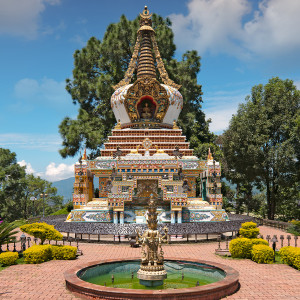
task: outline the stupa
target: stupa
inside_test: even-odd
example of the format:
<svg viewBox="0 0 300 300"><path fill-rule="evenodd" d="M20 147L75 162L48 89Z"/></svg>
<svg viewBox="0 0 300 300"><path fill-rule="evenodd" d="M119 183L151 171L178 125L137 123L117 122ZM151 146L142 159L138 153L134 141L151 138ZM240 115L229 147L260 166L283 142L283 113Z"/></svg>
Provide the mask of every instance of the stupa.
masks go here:
<svg viewBox="0 0 300 300"><path fill-rule="evenodd" d="M101 156L89 161L85 152L79 162L75 164L75 178L73 200L74 208L67 218L67 222L142 223L146 224L147 214L147 203L151 194L157 201L158 223L183 223L207 221L224 221L228 219L226 212L222 209L222 198L220 177L221 173L220 164L214 160L209 150L207 160L199 160L194 154L176 122L183 107L183 98L179 91L180 86L171 80L167 73L156 42L155 33L152 27L151 15L146 7L140 15L140 27L137 34L137 39L128 69L123 80L114 87L115 91L111 98L111 106L116 118L117 123L111 134L101 150ZM99 196L95 199L94 190L95 176L99 182ZM196 180L200 176L200 195L196 196ZM131 84L133 75L136 70L137 79ZM157 73L161 81L157 80Z"/></svg>

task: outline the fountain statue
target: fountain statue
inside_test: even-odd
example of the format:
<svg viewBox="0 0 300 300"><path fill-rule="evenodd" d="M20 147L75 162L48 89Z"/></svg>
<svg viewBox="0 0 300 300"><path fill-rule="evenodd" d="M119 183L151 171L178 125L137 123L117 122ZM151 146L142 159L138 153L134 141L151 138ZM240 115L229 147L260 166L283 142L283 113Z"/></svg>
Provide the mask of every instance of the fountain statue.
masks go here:
<svg viewBox="0 0 300 300"><path fill-rule="evenodd" d="M147 221L148 225L148 229L141 235L137 229L137 234L136 243L142 245L142 256L140 269L137 273L137 277L139 278L140 284L151 287L163 285L163 280L167 277L167 273L164 267L163 260L164 260L163 256L162 243L168 241L168 229L166 226L164 229L165 233L163 236L157 229L157 220L156 203L151 193L150 198L148 204L148 217Z"/></svg>

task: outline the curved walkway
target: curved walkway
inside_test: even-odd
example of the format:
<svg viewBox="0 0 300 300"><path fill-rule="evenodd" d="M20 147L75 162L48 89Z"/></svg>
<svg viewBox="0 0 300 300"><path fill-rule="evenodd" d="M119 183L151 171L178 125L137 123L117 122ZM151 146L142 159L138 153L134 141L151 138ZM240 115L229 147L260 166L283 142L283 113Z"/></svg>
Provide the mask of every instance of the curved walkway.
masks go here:
<svg viewBox="0 0 300 300"><path fill-rule="evenodd" d="M77 265L90 261L106 259L118 259L135 257L140 255L140 248L131 248L127 245L91 244L79 244L79 248L83 251L83 255L76 260L70 261L51 261L38 265L17 265L7 268L0 272L0 299L28 299L32 300L37 299L79 299L66 289L63 275L64 271ZM217 242L168 245L164 247L165 257L177 257L181 259L188 258L196 258L221 263L235 268L240 274L240 279L241 289L236 293L226 298L227 299L252 300L257 299L277 299L283 300L300 299L300 272L286 265L273 264L269 265L256 264L250 260L243 260L224 258L215 255L214 252L217 247ZM260 231L264 236L278 234L287 234L277 229L261 226Z"/></svg>

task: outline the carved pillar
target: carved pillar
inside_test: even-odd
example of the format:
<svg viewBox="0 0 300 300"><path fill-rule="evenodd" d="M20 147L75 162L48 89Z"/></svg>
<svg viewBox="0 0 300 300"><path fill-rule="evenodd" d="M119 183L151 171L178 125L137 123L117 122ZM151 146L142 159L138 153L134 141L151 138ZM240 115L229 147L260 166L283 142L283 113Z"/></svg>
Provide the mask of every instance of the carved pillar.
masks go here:
<svg viewBox="0 0 300 300"><path fill-rule="evenodd" d="M177 213L177 223L182 223L182 213L183 212L179 211Z"/></svg>
<svg viewBox="0 0 300 300"><path fill-rule="evenodd" d="M120 224L124 224L124 212L120 212Z"/></svg>
<svg viewBox="0 0 300 300"><path fill-rule="evenodd" d="M171 211L171 224L175 224L175 212L173 211Z"/></svg>
<svg viewBox="0 0 300 300"><path fill-rule="evenodd" d="M118 213L119 212L115 211L113 213L113 220L114 224L117 224L118 222Z"/></svg>

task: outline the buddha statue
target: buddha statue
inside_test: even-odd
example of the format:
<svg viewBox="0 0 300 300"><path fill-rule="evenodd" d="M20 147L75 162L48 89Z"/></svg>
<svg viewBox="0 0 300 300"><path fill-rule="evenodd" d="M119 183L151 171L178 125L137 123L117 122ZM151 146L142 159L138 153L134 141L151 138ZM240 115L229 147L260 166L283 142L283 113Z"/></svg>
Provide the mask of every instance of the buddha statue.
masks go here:
<svg viewBox="0 0 300 300"><path fill-rule="evenodd" d="M143 119L151 119L152 115L151 112L151 108L150 108L148 103L145 103L145 105L143 109L143 111L141 115Z"/></svg>

